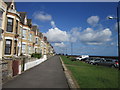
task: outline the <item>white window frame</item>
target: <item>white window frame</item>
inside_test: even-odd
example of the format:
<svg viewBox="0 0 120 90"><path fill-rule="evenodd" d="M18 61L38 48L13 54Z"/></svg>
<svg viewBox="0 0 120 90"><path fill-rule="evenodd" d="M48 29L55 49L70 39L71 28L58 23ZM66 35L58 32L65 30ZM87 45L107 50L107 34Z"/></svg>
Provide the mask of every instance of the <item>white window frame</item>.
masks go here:
<svg viewBox="0 0 120 90"><path fill-rule="evenodd" d="M25 54L26 52L26 44L22 44L22 53Z"/></svg>
<svg viewBox="0 0 120 90"><path fill-rule="evenodd" d="M32 33L30 33L30 37L29 38L31 42L32 40Z"/></svg>
<svg viewBox="0 0 120 90"><path fill-rule="evenodd" d="M2 11L2 16L0 18L0 23L1 21L0 25L1 29L2 28L3 16L4 11L0 10L1 13Z"/></svg>
<svg viewBox="0 0 120 90"><path fill-rule="evenodd" d="M25 29L24 28L22 32L23 32L22 34L24 39L28 38L27 37L27 30ZM26 32L24 32L24 31L25 31Z"/></svg>

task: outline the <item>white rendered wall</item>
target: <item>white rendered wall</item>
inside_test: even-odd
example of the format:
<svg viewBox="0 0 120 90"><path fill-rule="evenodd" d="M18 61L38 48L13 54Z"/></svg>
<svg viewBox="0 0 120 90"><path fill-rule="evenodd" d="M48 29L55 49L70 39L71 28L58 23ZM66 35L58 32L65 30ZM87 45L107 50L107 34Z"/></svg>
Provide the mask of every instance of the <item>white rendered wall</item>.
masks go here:
<svg viewBox="0 0 120 90"><path fill-rule="evenodd" d="M25 71L33 67L38 65L43 62L47 60L47 56L45 55L44 54L43 58L37 59L37 60L25 63Z"/></svg>
<svg viewBox="0 0 120 90"><path fill-rule="evenodd" d="M19 65L19 73L17 74L21 74L21 65Z"/></svg>

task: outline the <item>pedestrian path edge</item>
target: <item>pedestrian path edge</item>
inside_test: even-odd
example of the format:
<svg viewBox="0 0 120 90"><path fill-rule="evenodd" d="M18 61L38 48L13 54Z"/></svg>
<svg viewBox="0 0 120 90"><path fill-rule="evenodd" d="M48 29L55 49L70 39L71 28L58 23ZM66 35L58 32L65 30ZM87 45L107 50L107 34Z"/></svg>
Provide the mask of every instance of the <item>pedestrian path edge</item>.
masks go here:
<svg viewBox="0 0 120 90"><path fill-rule="evenodd" d="M74 88L74 90L76 89L77 90L77 88L81 88L77 85L76 84L74 79L73 81L73 77L70 75L69 71L62 60L62 59L59 55L59 57L61 61L64 72L67 79L67 81L69 85L69 86L71 89Z"/></svg>

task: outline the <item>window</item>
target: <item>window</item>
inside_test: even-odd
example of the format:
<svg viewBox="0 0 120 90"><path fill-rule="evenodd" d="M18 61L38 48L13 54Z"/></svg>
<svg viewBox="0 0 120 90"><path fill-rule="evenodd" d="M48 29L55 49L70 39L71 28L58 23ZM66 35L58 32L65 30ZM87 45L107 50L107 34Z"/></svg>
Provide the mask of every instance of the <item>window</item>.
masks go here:
<svg viewBox="0 0 120 90"><path fill-rule="evenodd" d="M2 27L2 19L3 13L4 12L0 11L0 27Z"/></svg>
<svg viewBox="0 0 120 90"><path fill-rule="evenodd" d="M38 44L38 39L37 37L35 43Z"/></svg>
<svg viewBox="0 0 120 90"><path fill-rule="evenodd" d="M18 21L16 19L16 30L15 32L17 35L18 31Z"/></svg>
<svg viewBox="0 0 120 90"><path fill-rule="evenodd" d="M22 27L20 27L20 32L19 33L22 38Z"/></svg>
<svg viewBox="0 0 120 90"><path fill-rule="evenodd" d="M13 19L12 18L8 18L7 28L7 32L12 32L13 30Z"/></svg>
<svg viewBox="0 0 120 90"><path fill-rule="evenodd" d="M26 51L26 45L24 44L22 44L22 53L25 53Z"/></svg>
<svg viewBox="0 0 120 90"><path fill-rule="evenodd" d="M40 53L42 53L42 49L40 49Z"/></svg>
<svg viewBox="0 0 120 90"><path fill-rule="evenodd" d="M28 39L30 42L30 32L28 32Z"/></svg>
<svg viewBox="0 0 120 90"><path fill-rule="evenodd" d="M32 54L32 47L30 46L29 45L28 50L29 54Z"/></svg>
<svg viewBox="0 0 120 90"><path fill-rule="evenodd" d="M11 9L13 9L13 5L12 4Z"/></svg>
<svg viewBox="0 0 120 90"><path fill-rule="evenodd" d="M16 54L17 50L16 52L17 48L17 41L15 39L14 44L14 54Z"/></svg>
<svg viewBox="0 0 120 90"><path fill-rule="evenodd" d="M11 54L12 41L13 40L6 39L5 50L5 54Z"/></svg>
<svg viewBox="0 0 120 90"><path fill-rule="evenodd" d="M23 33L23 38L26 38L26 30L24 28Z"/></svg>
<svg viewBox="0 0 120 90"><path fill-rule="evenodd" d="M37 53L37 48L35 48L35 53Z"/></svg>
<svg viewBox="0 0 120 90"><path fill-rule="evenodd" d="M32 34L30 32L30 41L32 41Z"/></svg>
<svg viewBox="0 0 120 90"><path fill-rule="evenodd" d="M32 45L31 50L31 54L34 53L34 49Z"/></svg>

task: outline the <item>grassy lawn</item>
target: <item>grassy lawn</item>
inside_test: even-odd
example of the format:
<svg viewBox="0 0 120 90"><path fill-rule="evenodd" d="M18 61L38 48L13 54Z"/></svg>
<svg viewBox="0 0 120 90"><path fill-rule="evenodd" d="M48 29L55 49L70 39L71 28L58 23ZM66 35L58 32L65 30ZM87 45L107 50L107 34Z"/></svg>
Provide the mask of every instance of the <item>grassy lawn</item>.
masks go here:
<svg viewBox="0 0 120 90"><path fill-rule="evenodd" d="M68 58L65 56L61 56L62 59L64 63L67 67L72 73L72 74L76 80L78 84L79 86L80 84L80 88L118 88L119 84L118 83L118 70L114 68L111 68L102 66L98 66L92 65L79 61L72 61Z"/></svg>

